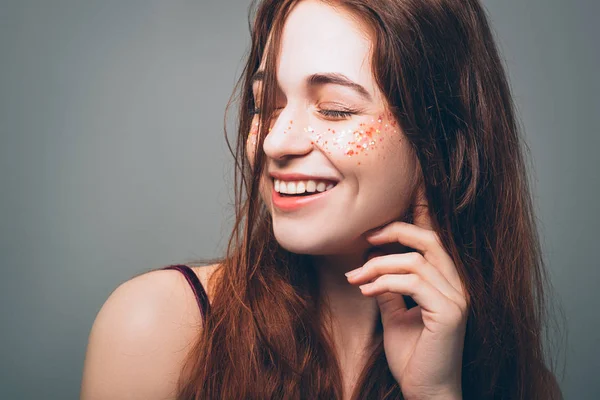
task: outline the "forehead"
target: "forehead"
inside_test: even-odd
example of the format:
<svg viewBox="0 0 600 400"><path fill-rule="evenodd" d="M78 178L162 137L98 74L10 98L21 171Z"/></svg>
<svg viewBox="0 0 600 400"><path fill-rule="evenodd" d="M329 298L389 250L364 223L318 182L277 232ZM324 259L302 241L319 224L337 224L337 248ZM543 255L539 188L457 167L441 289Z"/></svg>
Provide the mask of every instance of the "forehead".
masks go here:
<svg viewBox="0 0 600 400"><path fill-rule="evenodd" d="M370 52L371 40L355 19L346 11L340 8L334 8L316 0L302 0L292 9L285 22L281 40L281 50L277 65L277 72L278 80L282 88L295 88L305 76L321 72L333 72L342 73L352 80L364 86L372 95L376 93L372 76L370 61Z"/></svg>

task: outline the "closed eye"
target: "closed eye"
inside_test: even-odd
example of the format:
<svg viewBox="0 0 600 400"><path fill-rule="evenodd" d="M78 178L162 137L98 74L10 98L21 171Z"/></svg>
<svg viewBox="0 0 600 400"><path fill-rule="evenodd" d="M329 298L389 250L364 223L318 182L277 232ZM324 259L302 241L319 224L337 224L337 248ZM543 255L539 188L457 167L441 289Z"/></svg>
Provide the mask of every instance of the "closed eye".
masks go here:
<svg viewBox="0 0 600 400"><path fill-rule="evenodd" d="M323 109L318 111L320 113L328 117L341 118L345 119L349 118L356 113L348 111L332 110Z"/></svg>
<svg viewBox="0 0 600 400"><path fill-rule="evenodd" d="M321 109L323 110L318 110L319 113L327 117L329 117L347 119L356 114L356 112L350 111L331 110L325 109ZM261 111L260 108L254 108L249 111L250 115L255 115L260 114Z"/></svg>

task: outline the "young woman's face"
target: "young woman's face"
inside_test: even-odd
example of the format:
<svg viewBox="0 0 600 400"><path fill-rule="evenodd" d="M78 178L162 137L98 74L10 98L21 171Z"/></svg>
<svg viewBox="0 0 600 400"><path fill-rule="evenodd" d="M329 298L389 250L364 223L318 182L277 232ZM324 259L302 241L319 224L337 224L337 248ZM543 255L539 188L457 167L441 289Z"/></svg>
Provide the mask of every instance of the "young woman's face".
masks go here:
<svg viewBox="0 0 600 400"><path fill-rule="evenodd" d="M374 80L370 66L370 39L350 15L314 0L304 0L297 4L288 16L283 31L281 52L277 64L277 109L262 148L266 156L266 167L261 183L261 196L272 216L274 235L282 247L294 253L320 255L351 253L367 248L367 243L361 236L368 230L402 217L410 205L416 177L416 159L394 116L386 108L385 101ZM249 162L253 162L256 149L256 130L259 118L256 114L247 141ZM291 192L290 181L296 189L316 191L313 195L282 196L274 190L281 189L284 181L287 192ZM254 98L259 109L262 80L256 80L253 86ZM314 177L311 181L292 174L300 174ZM319 192L324 187L331 186L331 180L335 181L332 189ZM280 182L275 181L273 175L283 176Z"/></svg>

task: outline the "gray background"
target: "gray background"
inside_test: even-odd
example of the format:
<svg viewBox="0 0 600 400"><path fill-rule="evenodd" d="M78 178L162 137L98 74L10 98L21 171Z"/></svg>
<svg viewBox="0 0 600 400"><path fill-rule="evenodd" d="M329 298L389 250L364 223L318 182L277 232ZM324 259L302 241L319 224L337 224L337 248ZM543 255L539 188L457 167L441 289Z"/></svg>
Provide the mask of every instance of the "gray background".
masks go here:
<svg viewBox="0 0 600 400"><path fill-rule="evenodd" d="M78 395L87 336L95 315L113 288L138 272L172 263L220 255L231 225L230 190L231 163L223 137L223 113L249 41L246 18L248 0L188 1L129 0L75 1L2 0L0 10L0 261L2 276L0 283L0 399L76 399ZM600 370L597 347L599 262L593 244L600 224L598 208L599 90L598 2L594 0L485 0L508 71L534 168L534 194L546 259L567 323L566 370L561 382L567 399L600 399L600 385L593 372Z"/></svg>

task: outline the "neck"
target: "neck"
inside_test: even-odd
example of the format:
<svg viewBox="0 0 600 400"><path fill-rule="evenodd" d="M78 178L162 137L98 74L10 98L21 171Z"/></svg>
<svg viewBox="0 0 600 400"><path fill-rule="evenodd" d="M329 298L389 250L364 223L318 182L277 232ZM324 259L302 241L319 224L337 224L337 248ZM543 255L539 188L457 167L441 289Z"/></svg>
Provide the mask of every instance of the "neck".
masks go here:
<svg viewBox="0 0 600 400"><path fill-rule="evenodd" d="M393 242L374 247L368 246L357 246L354 252L335 255L312 255L311 259L318 276L324 314L331 316L331 334L341 360L354 357L359 353L367 351L379 342L377 328L380 323L380 312L376 298L363 295L359 287L348 282L344 273L363 266L371 256L405 253L411 250L397 242Z"/></svg>
<svg viewBox="0 0 600 400"><path fill-rule="evenodd" d="M331 320L330 332L341 362L353 363L362 356L364 351L370 348L374 339L379 319L379 308L375 298L364 296L358 287L349 283L344 273L364 265L368 251L362 250L352 254L348 254L332 256L312 256L312 260L319 278L319 284L324 307Z"/></svg>

